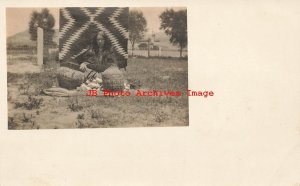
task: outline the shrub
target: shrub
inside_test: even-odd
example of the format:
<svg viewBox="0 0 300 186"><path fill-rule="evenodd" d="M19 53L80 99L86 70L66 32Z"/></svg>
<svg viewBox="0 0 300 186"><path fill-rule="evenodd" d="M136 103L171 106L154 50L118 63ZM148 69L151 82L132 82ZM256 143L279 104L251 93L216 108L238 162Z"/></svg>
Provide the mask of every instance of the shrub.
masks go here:
<svg viewBox="0 0 300 186"><path fill-rule="evenodd" d="M80 114L78 114L77 117L77 119L84 119L84 113Z"/></svg>
<svg viewBox="0 0 300 186"><path fill-rule="evenodd" d="M79 111L83 109L83 106L79 104L77 97L75 100L73 98L71 101L68 105L68 108L72 111L74 112Z"/></svg>
<svg viewBox="0 0 300 186"><path fill-rule="evenodd" d="M160 123L166 120L167 118L167 114L165 112L161 111L162 112L156 111L155 114L155 121L159 123Z"/></svg>
<svg viewBox="0 0 300 186"><path fill-rule="evenodd" d="M98 111L92 110L91 111L91 117L92 119L96 119L102 116L100 114Z"/></svg>
<svg viewBox="0 0 300 186"><path fill-rule="evenodd" d="M18 126L19 125L15 122L13 117L8 117L8 129L16 129Z"/></svg>
<svg viewBox="0 0 300 186"><path fill-rule="evenodd" d="M36 109L40 108L41 105L43 101L43 98L35 98L29 95L28 97L28 101L24 103L16 102L15 104L15 108L26 108L28 110Z"/></svg>
<svg viewBox="0 0 300 186"><path fill-rule="evenodd" d="M22 121L25 123L33 121L32 120L32 115L31 113L30 117L27 117L25 113L23 113L23 117Z"/></svg>

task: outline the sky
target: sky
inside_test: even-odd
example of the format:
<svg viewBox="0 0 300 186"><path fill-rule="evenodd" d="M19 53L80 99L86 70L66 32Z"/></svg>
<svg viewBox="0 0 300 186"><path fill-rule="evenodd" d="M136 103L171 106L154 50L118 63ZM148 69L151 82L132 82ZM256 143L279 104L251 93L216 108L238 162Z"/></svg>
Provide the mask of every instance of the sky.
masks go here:
<svg viewBox="0 0 300 186"><path fill-rule="evenodd" d="M16 34L17 33L22 32L28 29L28 24L30 20L31 13L35 10L40 12L42 8L7 8L6 10L7 32L7 36L11 36ZM160 26L160 21L159 16L162 12L168 8L173 8L175 11L183 9L187 9L184 7L133 7L135 8L130 8L130 10L137 10L142 11L147 22L147 26L148 30L149 33L156 32L160 32L159 28ZM51 11L50 12L54 17L56 21L55 26L54 28L58 29L59 27L59 8L47 8Z"/></svg>
<svg viewBox="0 0 300 186"><path fill-rule="evenodd" d="M22 32L28 29L29 26L28 25L31 17L31 13L35 10L39 12L43 9L41 8L7 8L6 11L6 23L7 29L6 27L7 32L7 36L11 36L16 34L17 33ZM56 22L55 23L55 27L53 28L58 29L59 27L59 9L57 8L47 8L51 11L50 12L54 17Z"/></svg>

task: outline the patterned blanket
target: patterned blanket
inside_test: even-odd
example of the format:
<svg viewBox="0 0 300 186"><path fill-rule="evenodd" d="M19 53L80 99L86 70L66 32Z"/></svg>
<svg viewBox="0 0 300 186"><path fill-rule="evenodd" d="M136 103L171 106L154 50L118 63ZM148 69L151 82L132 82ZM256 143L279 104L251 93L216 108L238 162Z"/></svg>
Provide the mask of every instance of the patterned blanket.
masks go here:
<svg viewBox="0 0 300 186"><path fill-rule="evenodd" d="M90 48L91 41L100 30L104 32L110 43L113 48L118 61L118 66L121 68L125 68L127 65L128 51L127 53L128 31L128 7L114 7L82 8L73 7L71 8L60 8L60 19L59 42L59 59L61 63L63 63L76 60Z"/></svg>

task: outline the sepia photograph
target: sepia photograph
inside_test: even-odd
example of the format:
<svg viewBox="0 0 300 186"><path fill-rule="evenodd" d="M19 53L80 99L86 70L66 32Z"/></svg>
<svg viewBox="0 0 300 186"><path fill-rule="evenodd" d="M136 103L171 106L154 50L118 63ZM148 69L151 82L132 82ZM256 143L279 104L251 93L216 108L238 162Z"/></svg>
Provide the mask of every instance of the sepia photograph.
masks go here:
<svg viewBox="0 0 300 186"><path fill-rule="evenodd" d="M246 0L228 1L213 0L209 1L177 0L160 1L140 0L127 1L109 0L40 0L0 0L1 50L0 84L1 88L0 99L0 186L300 186L300 19L300 0L275 0L253 1Z"/></svg>
<svg viewBox="0 0 300 186"><path fill-rule="evenodd" d="M6 8L7 62L8 118L8 129L14 130L33 129L107 128L140 127L156 127L189 126L188 89L188 56L187 11L186 7L82 7L74 7L52 8L43 7L39 8Z"/></svg>

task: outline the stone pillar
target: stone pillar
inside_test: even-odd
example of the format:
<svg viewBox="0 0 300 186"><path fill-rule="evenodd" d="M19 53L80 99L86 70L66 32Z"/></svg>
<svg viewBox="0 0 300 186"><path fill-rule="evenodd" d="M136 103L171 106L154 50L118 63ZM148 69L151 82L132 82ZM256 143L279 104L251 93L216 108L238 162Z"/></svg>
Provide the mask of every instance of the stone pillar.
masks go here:
<svg viewBox="0 0 300 186"><path fill-rule="evenodd" d="M43 53L44 43L44 39L42 38L44 38L43 34L44 36L43 29L39 27L38 26L37 33L37 56L38 66L42 66L43 64Z"/></svg>

